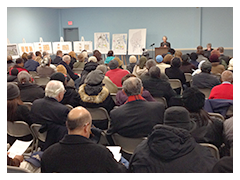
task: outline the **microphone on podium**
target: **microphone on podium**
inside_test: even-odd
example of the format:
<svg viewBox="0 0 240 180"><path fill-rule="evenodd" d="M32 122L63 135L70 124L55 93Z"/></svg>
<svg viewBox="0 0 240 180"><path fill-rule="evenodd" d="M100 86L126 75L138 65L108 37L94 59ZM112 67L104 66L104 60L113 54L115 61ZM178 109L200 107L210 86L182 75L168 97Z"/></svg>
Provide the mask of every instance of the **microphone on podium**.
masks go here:
<svg viewBox="0 0 240 180"><path fill-rule="evenodd" d="M155 43L153 43L149 46L151 47L155 45Z"/></svg>

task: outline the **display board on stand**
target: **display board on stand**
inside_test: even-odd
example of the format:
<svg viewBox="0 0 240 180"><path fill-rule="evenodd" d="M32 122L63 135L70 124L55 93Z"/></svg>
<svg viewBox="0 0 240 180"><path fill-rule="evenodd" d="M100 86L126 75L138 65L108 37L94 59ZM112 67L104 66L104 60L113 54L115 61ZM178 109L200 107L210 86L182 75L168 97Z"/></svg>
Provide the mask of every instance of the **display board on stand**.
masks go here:
<svg viewBox="0 0 240 180"><path fill-rule="evenodd" d="M25 51L25 53L34 52L36 51L34 51L34 47L33 43L20 43L19 45L18 43L19 51L20 55L22 55Z"/></svg>
<svg viewBox="0 0 240 180"><path fill-rule="evenodd" d="M115 55L126 55L127 49L127 34L113 34L112 37L112 49Z"/></svg>
<svg viewBox="0 0 240 180"><path fill-rule="evenodd" d="M77 53L79 53L83 51L81 50L85 50L89 53L91 53L93 51L92 46L92 41L75 41L73 42L74 46L73 44L74 48L74 52Z"/></svg>
<svg viewBox="0 0 240 180"><path fill-rule="evenodd" d="M110 49L110 33L108 32L105 32L101 33L94 33L94 48L95 50L99 50L102 54L107 54Z"/></svg>
<svg viewBox="0 0 240 180"><path fill-rule="evenodd" d="M146 48L146 33L147 29L129 29L129 33L128 48L128 54L131 55L141 55L143 51L141 50L144 48Z"/></svg>
<svg viewBox="0 0 240 180"><path fill-rule="evenodd" d="M44 51L49 52L47 53L52 54L52 47L51 42L43 42L42 38L40 38L40 42L36 42L32 43L34 44L34 47L35 51L40 51L42 53Z"/></svg>
<svg viewBox="0 0 240 180"><path fill-rule="evenodd" d="M11 55L13 59L15 59L19 57L19 53L18 49L17 44L11 44L9 40L8 39L7 48L7 56Z"/></svg>

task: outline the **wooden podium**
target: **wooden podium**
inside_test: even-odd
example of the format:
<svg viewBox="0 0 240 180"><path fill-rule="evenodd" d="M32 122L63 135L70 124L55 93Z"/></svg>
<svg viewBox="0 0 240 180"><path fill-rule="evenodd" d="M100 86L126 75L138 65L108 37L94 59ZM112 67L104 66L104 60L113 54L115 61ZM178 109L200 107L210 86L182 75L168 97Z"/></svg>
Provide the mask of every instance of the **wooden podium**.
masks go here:
<svg viewBox="0 0 240 180"><path fill-rule="evenodd" d="M157 47L159 48L155 48L155 59L157 55L161 55L167 53L169 48L167 47Z"/></svg>

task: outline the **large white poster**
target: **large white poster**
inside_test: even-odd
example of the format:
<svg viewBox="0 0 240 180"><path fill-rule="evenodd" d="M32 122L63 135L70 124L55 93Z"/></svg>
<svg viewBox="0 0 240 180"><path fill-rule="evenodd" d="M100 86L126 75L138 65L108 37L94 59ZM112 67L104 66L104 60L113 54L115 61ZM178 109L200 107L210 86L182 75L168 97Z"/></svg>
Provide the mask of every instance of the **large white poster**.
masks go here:
<svg viewBox="0 0 240 180"><path fill-rule="evenodd" d="M127 47L127 34L113 34L112 37L112 49L115 55L126 55Z"/></svg>
<svg viewBox="0 0 240 180"><path fill-rule="evenodd" d="M62 54L69 53L71 50L72 52L72 43L70 42L53 42L53 52L55 55L57 51L60 50L64 53Z"/></svg>
<svg viewBox="0 0 240 180"><path fill-rule="evenodd" d="M143 51L142 52L142 48L145 48L146 46L146 29L129 29L129 33L128 50L128 54L133 55L141 55Z"/></svg>
<svg viewBox="0 0 240 180"><path fill-rule="evenodd" d="M94 48L95 50L99 50L102 54L107 54L110 49L110 34L109 32L106 32L102 33L94 33Z"/></svg>
<svg viewBox="0 0 240 180"><path fill-rule="evenodd" d="M7 53L8 57L10 54L14 59L19 57L18 48L17 49L17 44L7 44Z"/></svg>
<svg viewBox="0 0 240 180"><path fill-rule="evenodd" d="M47 53L52 54L52 47L51 42L34 42L34 47L35 51L40 51L42 53L44 51L49 52Z"/></svg>
<svg viewBox="0 0 240 180"><path fill-rule="evenodd" d="M19 45L18 43L19 51L20 55L22 55L25 51L27 53L32 52L36 52L34 51L34 47L33 43L20 43Z"/></svg>
<svg viewBox="0 0 240 180"><path fill-rule="evenodd" d="M85 50L90 53L93 51L92 46L92 41L75 41L73 42L74 44L74 51L75 53L79 53L83 50Z"/></svg>

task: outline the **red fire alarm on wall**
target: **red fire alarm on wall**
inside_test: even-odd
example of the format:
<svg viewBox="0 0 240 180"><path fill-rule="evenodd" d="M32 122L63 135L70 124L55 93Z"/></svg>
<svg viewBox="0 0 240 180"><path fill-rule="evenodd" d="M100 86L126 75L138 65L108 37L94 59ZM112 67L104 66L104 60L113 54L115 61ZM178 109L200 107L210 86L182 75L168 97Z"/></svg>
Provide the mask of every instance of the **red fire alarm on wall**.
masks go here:
<svg viewBox="0 0 240 180"><path fill-rule="evenodd" d="M73 25L73 22L72 21L68 21L68 25Z"/></svg>

